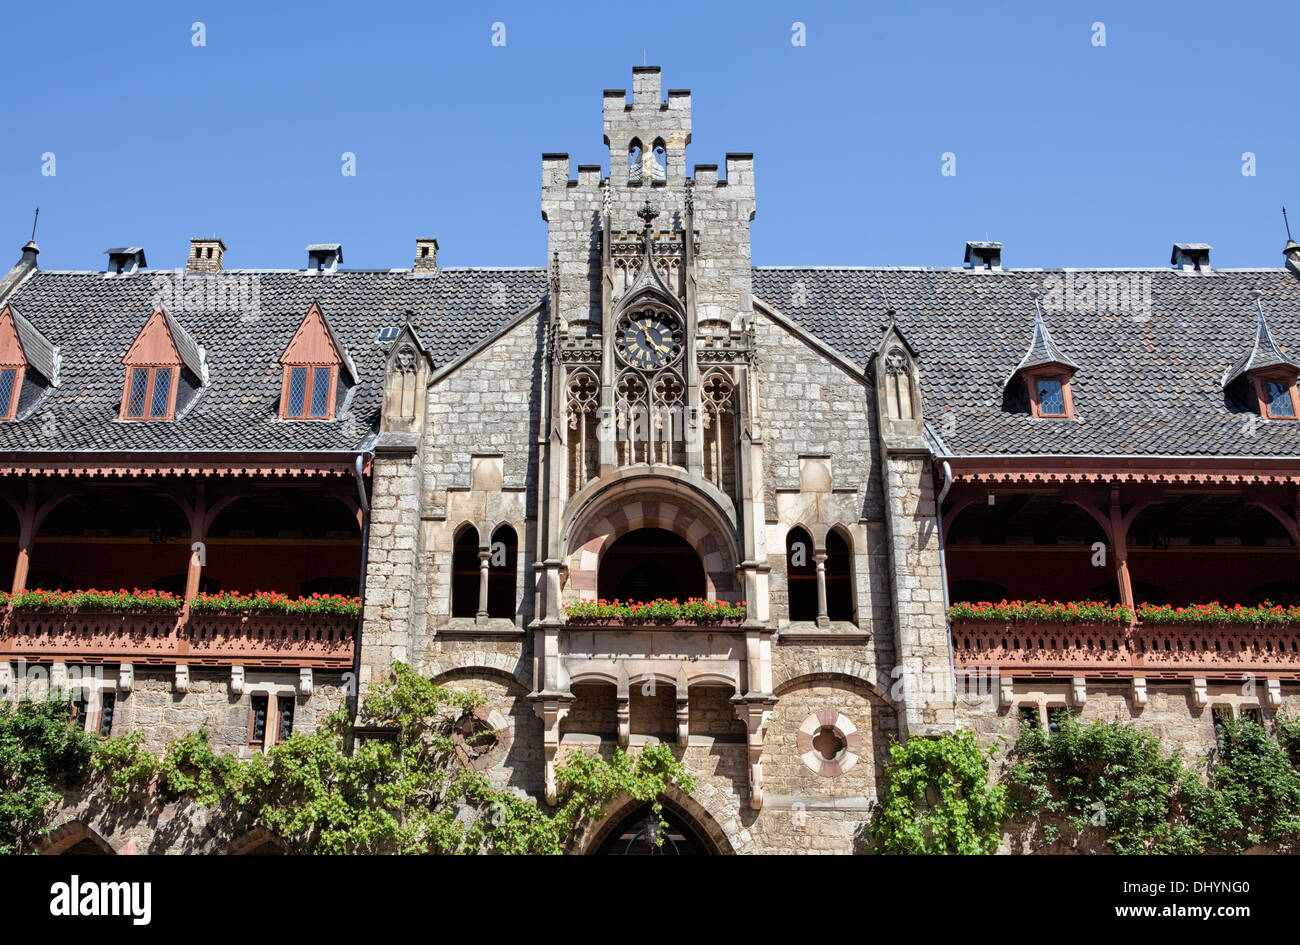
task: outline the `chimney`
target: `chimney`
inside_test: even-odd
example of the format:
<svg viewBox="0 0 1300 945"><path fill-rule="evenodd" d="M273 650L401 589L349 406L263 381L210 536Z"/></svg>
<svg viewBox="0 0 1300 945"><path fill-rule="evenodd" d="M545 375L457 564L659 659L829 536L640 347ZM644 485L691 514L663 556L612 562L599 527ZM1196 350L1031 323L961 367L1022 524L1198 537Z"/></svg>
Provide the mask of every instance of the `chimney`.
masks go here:
<svg viewBox="0 0 1300 945"><path fill-rule="evenodd" d="M327 273L334 272L343 261L341 244L313 244L306 247L309 256L308 269Z"/></svg>
<svg viewBox="0 0 1300 945"><path fill-rule="evenodd" d="M413 265L413 272L431 272L437 269L437 262L438 242L436 238L416 238L416 253Z"/></svg>
<svg viewBox="0 0 1300 945"><path fill-rule="evenodd" d="M998 271L1002 270L1001 259L1001 251L1004 244L997 242L983 242L967 241L966 246L964 260L972 270L983 270Z"/></svg>
<svg viewBox="0 0 1300 945"><path fill-rule="evenodd" d="M191 239L191 251L187 261L186 270L191 273L206 274L214 274L220 272L223 267L223 258L226 246L220 238L205 238Z"/></svg>
<svg viewBox="0 0 1300 945"><path fill-rule="evenodd" d="M117 248L111 248L105 251L109 258L109 273L124 275L134 274L138 269L145 268L147 265L143 249L139 247L121 247Z"/></svg>
<svg viewBox="0 0 1300 945"><path fill-rule="evenodd" d="M1211 245L1204 243L1174 243L1171 255L1171 265L1181 267L1184 272L1193 272L1210 271L1210 255Z"/></svg>
<svg viewBox="0 0 1300 945"><path fill-rule="evenodd" d="M1293 274L1300 277L1300 244L1290 238L1284 248L1284 255L1286 259L1286 267L1291 270Z"/></svg>

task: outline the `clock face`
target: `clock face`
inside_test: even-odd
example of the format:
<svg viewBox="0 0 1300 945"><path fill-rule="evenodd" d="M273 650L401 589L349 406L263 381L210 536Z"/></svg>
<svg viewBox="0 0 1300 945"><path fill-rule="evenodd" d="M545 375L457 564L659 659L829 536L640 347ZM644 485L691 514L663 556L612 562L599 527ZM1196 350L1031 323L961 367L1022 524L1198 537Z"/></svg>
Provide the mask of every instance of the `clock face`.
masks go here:
<svg viewBox="0 0 1300 945"><path fill-rule="evenodd" d="M632 367L649 370L656 370L676 361L683 349L684 334L679 320L673 315L655 311L643 311L622 316L617 326L615 342L620 357Z"/></svg>

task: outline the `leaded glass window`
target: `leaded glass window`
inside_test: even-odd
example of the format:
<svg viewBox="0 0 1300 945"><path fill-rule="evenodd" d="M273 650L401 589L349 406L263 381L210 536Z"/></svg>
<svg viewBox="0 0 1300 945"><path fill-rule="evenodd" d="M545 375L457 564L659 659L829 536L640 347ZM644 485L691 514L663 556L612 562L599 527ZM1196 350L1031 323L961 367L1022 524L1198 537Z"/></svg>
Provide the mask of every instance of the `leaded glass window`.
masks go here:
<svg viewBox="0 0 1300 945"><path fill-rule="evenodd" d="M170 398L172 372L170 368L159 368L154 371L153 390L150 406L150 417L155 419L167 417Z"/></svg>
<svg viewBox="0 0 1300 945"><path fill-rule="evenodd" d="M306 368L296 367L290 370L290 375L288 397L288 404L286 415L290 417L303 417L306 392L306 385L307 373Z"/></svg>
<svg viewBox="0 0 1300 945"><path fill-rule="evenodd" d="M0 419L9 419L12 415L12 410L15 388L17 384L18 369L10 368L0 369Z"/></svg>
<svg viewBox="0 0 1300 945"><path fill-rule="evenodd" d="M313 371L313 383L311 405L311 416L317 418L324 418L328 416L328 408L329 402L331 369L327 367L316 367Z"/></svg>
<svg viewBox="0 0 1300 945"><path fill-rule="evenodd" d="M1061 416L1065 415L1064 387L1060 379L1041 379L1037 381L1040 414L1045 416L1052 415Z"/></svg>
<svg viewBox="0 0 1300 945"><path fill-rule="evenodd" d="M144 417L145 401L148 390L148 369L131 369L130 388L126 416L130 418L140 418Z"/></svg>
<svg viewBox="0 0 1300 945"><path fill-rule="evenodd" d="M1295 412L1291 394L1291 383L1285 380L1271 380L1265 382L1265 388L1269 414L1275 417L1295 417Z"/></svg>

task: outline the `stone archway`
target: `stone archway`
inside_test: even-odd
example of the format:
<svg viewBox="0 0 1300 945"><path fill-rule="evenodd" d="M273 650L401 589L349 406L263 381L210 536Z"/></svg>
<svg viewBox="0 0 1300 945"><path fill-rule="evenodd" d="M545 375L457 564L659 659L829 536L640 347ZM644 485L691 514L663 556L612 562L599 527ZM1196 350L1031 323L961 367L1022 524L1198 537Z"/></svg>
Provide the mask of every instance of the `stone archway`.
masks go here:
<svg viewBox="0 0 1300 945"><path fill-rule="evenodd" d="M675 788L669 788L660 799L671 830L677 831L676 837L670 834L680 853L683 840L692 847L691 853L699 855L733 855L735 850L728 836L705 807L692 797ZM587 823L570 846L572 852L588 855L611 853L620 838L635 847L645 848L645 837L638 837L650 804L625 796L610 801L604 808L604 816L599 820Z"/></svg>
<svg viewBox="0 0 1300 945"><path fill-rule="evenodd" d="M569 576L564 596L566 603L598 598L598 574L602 555L626 534L642 529L662 529L684 540L697 553L705 572L704 596L711 599L733 599L739 590L735 571L738 564L735 527L730 515L694 486L669 475L644 475L628 476L624 474L590 494L568 522L565 544Z"/></svg>
<svg viewBox="0 0 1300 945"><path fill-rule="evenodd" d="M698 554L685 539L671 531L655 528L643 528L627 532L606 547L600 559L598 574L598 597L607 599L650 601L657 598L685 600L706 595L706 579L703 564Z"/></svg>

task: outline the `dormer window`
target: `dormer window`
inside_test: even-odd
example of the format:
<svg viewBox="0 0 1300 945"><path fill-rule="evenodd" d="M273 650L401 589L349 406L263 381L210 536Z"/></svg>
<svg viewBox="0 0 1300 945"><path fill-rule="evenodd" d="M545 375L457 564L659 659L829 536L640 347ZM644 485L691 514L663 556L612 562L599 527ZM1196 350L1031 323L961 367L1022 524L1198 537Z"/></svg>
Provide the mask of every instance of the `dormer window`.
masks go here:
<svg viewBox="0 0 1300 945"><path fill-rule="evenodd" d="M0 365L0 420L12 420L15 415L22 385L24 365Z"/></svg>
<svg viewBox="0 0 1300 945"><path fill-rule="evenodd" d="M20 404L25 403L29 406L37 401L45 389L58 383L58 350L10 305L0 308L0 421L11 421L17 416Z"/></svg>
<svg viewBox="0 0 1300 945"><path fill-rule="evenodd" d="M1267 323L1260 299L1262 294L1258 289L1249 293L1255 302L1257 311L1255 340L1250 350L1244 354L1230 367L1223 380L1223 389L1230 399L1244 406L1249 403L1249 390L1253 391L1259 414L1263 419L1296 420L1300 415L1300 400L1297 396L1296 381L1300 373L1300 366L1291 361L1276 342Z"/></svg>
<svg viewBox="0 0 1300 945"><path fill-rule="evenodd" d="M291 366L285 368L285 419L328 419L333 416L336 367L327 365Z"/></svg>
<svg viewBox="0 0 1300 945"><path fill-rule="evenodd" d="M174 319L159 307L151 314L123 359L125 374L119 419L125 421L161 421L174 419L179 408L186 406L206 382L208 374L204 352Z"/></svg>
<svg viewBox="0 0 1300 945"><path fill-rule="evenodd" d="M349 386L357 382L355 367L340 339L333 333L318 304L313 303L280 358L283 373L279 415L282 420L331 420L335 418L339 405Z"/></svg>
<svg viewBox="0 0 1300 945"><path fill-rule="evenodd" d="M1069 374L1064 372L1025 372L1026 380L1029 391L1032 416L1042 418L1069 418L1074 417Z"/></svg>
<svg viewBox="0 0 1300 945"><path fill-rule="evenodd" d="M1043 419L1071 419L1075 417L1071 384L1071 380L1078 367L1056 344L1045 323L1038 301L1039 292L1033 290L1030 294L1034 301L1035 320L1028 350L1004 384L1005 403L1013 409L1023 409L1026 394L1032 417ZM1018 378L1023 378L1025 395L1017 390Z"/></svg>
<svg viewBox="0 0 1300 945"><path fill-rule="evenodd" d="M1291 373L1260 374L1252 376L1259 404L1260 416L1269 419L1295 420L1300 413L1300 399L1297 395L1296 377Z"/></svg>
<svg viewBox="0 0 1300 945"><path fill-rule="evenodd" d="M125 397L121 417L126 420L160 420L171 419L174 415L177 372L175 366L157 366L143 367L128 367Z"/></svg>

